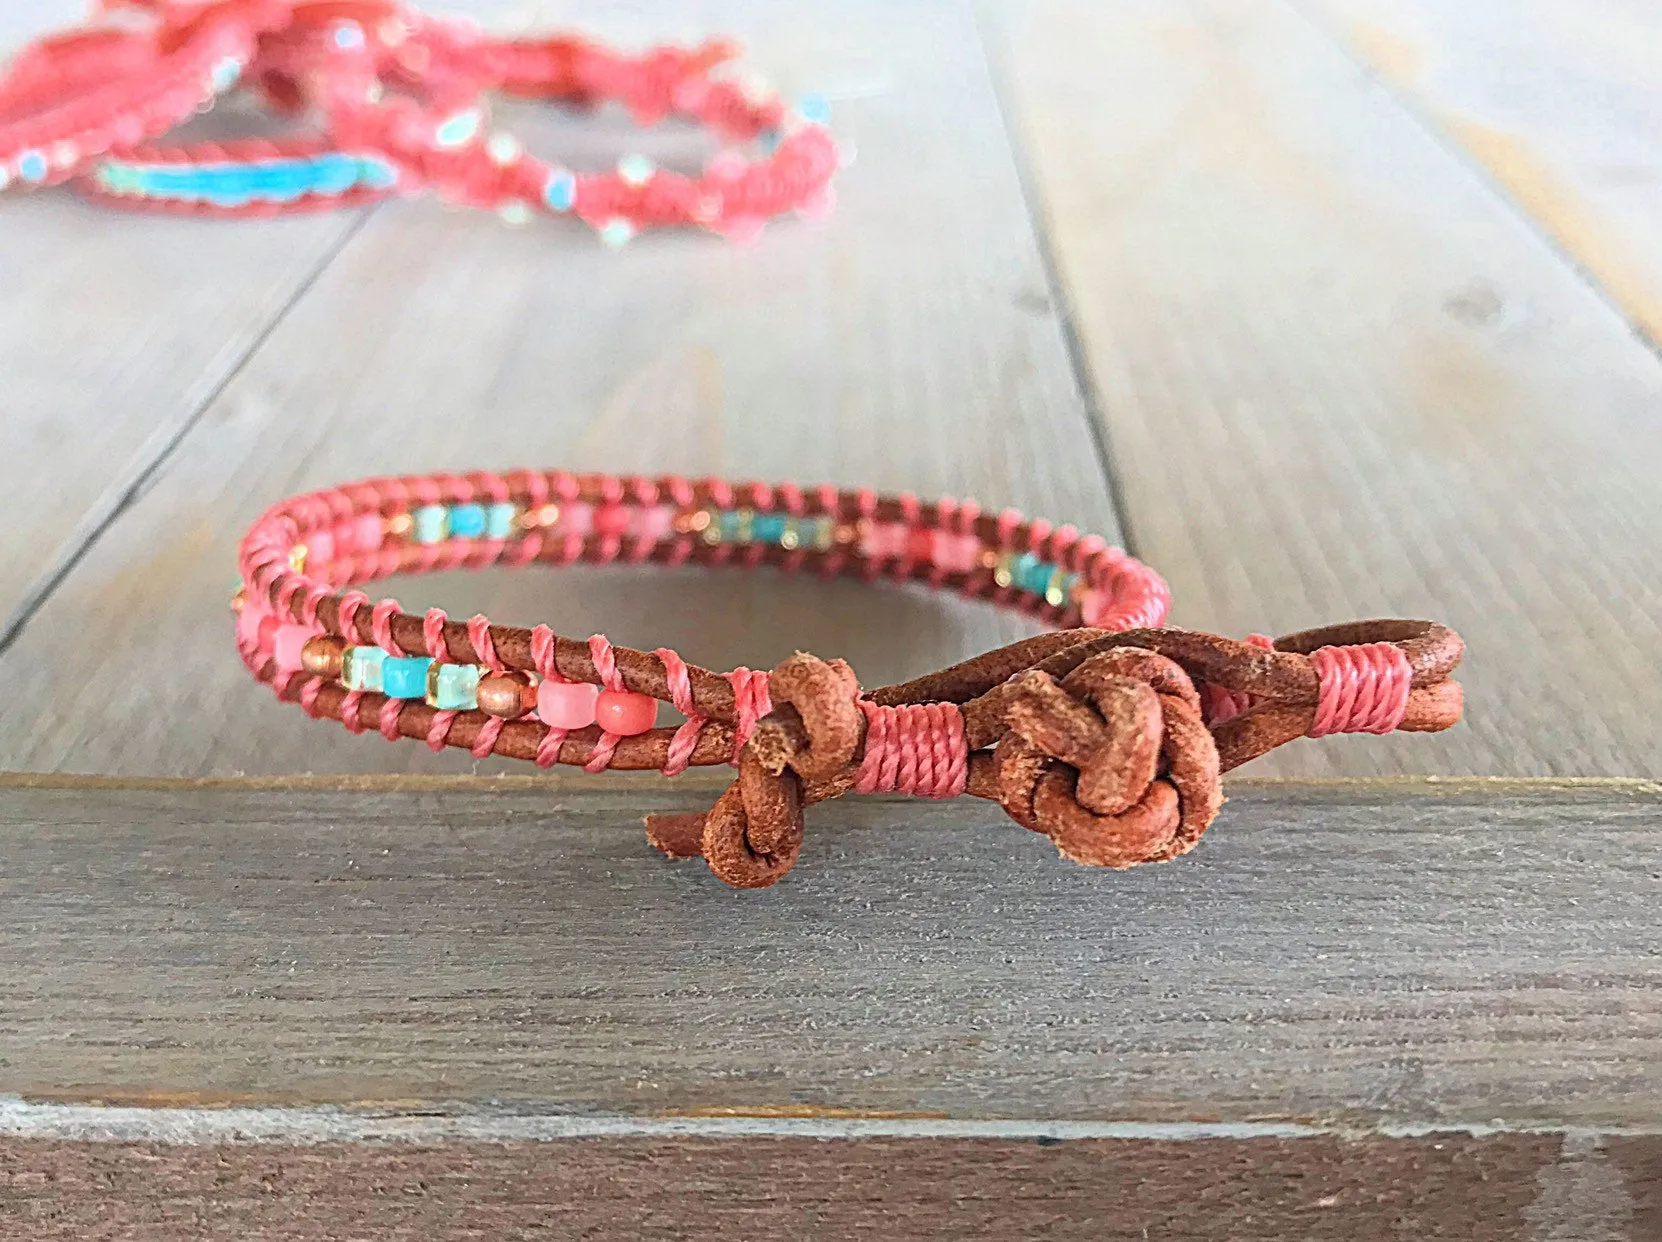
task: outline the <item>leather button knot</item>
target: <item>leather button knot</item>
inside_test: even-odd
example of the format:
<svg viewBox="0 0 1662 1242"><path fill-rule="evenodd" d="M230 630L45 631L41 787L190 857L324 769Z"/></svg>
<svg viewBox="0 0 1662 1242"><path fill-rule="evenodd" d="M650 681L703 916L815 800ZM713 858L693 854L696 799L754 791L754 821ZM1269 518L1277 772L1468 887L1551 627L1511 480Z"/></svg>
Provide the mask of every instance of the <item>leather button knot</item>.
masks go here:
<svg viewBox="0 0 1662 1242"><path fill-rule="evenodd" d="M1126 647L1097 652L1060 679L1037 668L1015 676L1001 691L1001 712L1009 730L996 749L997 799L1016 822L1050 837L1063 855L1079 863L1119 868L1173 857L1191 850L1222 805L1218 751L1202 719L1200 698L1188 674L1172 660L1143 649Z"/></svg>

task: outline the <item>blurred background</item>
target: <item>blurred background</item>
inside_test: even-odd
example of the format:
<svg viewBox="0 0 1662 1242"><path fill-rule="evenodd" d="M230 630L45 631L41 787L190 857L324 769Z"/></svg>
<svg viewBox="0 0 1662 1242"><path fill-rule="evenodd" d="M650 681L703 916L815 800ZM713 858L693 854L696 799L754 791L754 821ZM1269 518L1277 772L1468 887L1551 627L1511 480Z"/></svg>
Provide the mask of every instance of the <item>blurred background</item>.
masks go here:
<svg viewBox="0 0 1662 1242"><path fill-rule="evenodd" d="M579 224L539 218L522 227L423 197L291 220L209 221L120 213L58 190L0 194L0 769L131 774L495 769L310 723L252 682L235 655L230 614L237 540L263 508L293 493L377 474L526 466L838 483L972 498L1100 532L1156 567L1173 586L1173 623L1243 636L1382 614L1446 620L1468 638L1468 723L1451 735L1295 744L1251 769L1256 774L1647 775L1662 769L1659 552L1662 511L1662 10L1635 1L1489 3L1466 0L1028 0L450 4L502 33L572 27L631 48L729 33L786 98L817 91L854 160L837 178L838 209L826 222L780 221L747 246L695 232L648 234L613 252ZM796 648L849 658L869 685L916 675L1025 633L1026 622L919 590L758 575L578 569L453 575L389 584L403 603L679 651L707 667L769 666ZM714 148L687 126L638 131L625 113L502 104L494 120L539 153L586 170L638 150L671 167L697 168ZM0 50L83 16L78 4L0 2ZM270 130L253 104L232 97L189 127L203 137Z"/></svg>

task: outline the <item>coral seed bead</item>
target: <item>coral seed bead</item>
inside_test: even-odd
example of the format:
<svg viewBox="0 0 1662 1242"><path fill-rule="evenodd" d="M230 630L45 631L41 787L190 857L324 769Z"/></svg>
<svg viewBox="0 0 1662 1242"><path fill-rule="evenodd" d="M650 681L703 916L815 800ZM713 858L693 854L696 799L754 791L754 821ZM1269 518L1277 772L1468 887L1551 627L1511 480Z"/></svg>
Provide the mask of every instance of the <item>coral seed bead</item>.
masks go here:
<svg viewBox="0 0 1662 1242"><path fill-rule="evenodd" d="M658 703L651 697L633 692L605 690L598 695L595 705L595 719L603 730L622 736L632 736L648 732L656 722Z"/></svg>
<svg viewBox="0 0 1662 1242"><path fill-rule="evenodd" d="M273 644L273 652L278 669L285 672L297 672L304 668L303 649L313 635L313 631L305 625L290 623L280 625L276 631Z"/></svg>
<svg viewBox="0 0 1662 1242"><path fill-rule="evenodd" d="M571 729L583 728L596 721L596 706L599 688L591 684L544 680L537 688L537 715L550 728Z"/></svg>

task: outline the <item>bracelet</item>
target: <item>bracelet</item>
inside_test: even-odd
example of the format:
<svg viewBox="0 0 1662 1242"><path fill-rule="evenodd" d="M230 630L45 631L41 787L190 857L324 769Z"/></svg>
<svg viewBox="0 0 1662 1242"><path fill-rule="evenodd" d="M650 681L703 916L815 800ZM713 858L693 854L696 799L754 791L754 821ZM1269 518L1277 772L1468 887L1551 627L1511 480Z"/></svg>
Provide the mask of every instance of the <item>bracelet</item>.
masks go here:
<svg viewBox="0 0 1662 1242"><path fill-rule="evenodd" d="M287 6L274 0L229 0L192 11L188 20L143 31L118 28L74 31L40 40L19 52L0 81L0 189L14 180L24 186L52 185L67 180L104 152L157 137L181 123L234 84L255 52L258 36L282 23Z"/></svg>
<svg viewBox="0 0 1662 1242"><path fill-rule="evenodd" d="M680 773L689 767L733 763L739 777L706 816L649 816L648 840L671 857L702 856L721 879L743 888L771 885L794 865L803 841L803 806L851 792L989 798L1076 862L1119 868L1172 858L1191 850L1221 807L1220 774L1299 735L1448 729L1461 715L1458 635L1430 621L1368 621L1247 642L1160 626L1170 598L1156 573L1096 536L964 502L821 487L518 470L372 480L292 498L265 512L241 542L235 635L245 665L281 699L350 729L549 764ZM355 586L395 573L578 562L775 568L927 584L1023 611L1057 628L912 681L863 693L847 663L798 653L770 672L702 670L667 648L646 652L473 618L458 623L436 608L416 616ZM658 728L659 704L671 704L685 720Z"/></svg>
<svg viewBox="0 0 1662 1242"><path fill-rule="evenodd" d="M186 18L165 0L125 0L157 25L153 32L102 31L47 39L24 52L0 91L39 104L44 81L82 112L110 113L105 95L83 89L120 62L126 82L159 92L148 76L160 73L146 49L180 40L194 48L215 31L220 58L205 88L194 79L184 103L140 128L106 119L107 142L54 140L50 159L32 146L21 158L20 179L35 185L76 175L76 189L94 200L141 210L216 216L265 216L355 205L431 189L449 202L492 210L512 224L528 223L537 212L583 219L616 247L648 227L694 225L741 241L755 236L768 219L792 212L816 220L832 208L831 180L841 162L822 99L806 98L793 107L729 69L737 48L722 39L692 49L660 48L631 57L580 38L494 39L461 20L437 20L389 0L265 0L229 0ZM676 115L703 124L726 144L697 178L666 170L641 155L624 156L613 170L580 174L532 155L509 133L491 128L484 98L489 92L584 106L621 102L642 126ZM300 140L192 144L183 146L140 145L240 81L277 113L321 117L324 133ZM225 52L228 30L243 36L234 56Z"/></svg>

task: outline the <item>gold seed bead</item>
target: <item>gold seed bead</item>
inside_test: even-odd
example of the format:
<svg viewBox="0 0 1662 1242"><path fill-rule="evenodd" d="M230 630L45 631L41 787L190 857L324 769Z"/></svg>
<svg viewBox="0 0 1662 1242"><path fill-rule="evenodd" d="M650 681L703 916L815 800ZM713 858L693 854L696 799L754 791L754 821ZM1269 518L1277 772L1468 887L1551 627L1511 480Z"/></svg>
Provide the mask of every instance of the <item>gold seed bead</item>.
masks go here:
<svg viewBox="0 0 1662 1242"><path fill-rule="evenodd" d="M787 517L784 528L779 539L780 546L787 551L795 550L801 546L801 538L797 519L793 517Z"/></svg>
<svg viewBox="0 0 1662 1242"><path fill-rule="evenodd" d="M513 719L526 714L535 708L536 700L536 686L534 676L517 670L489 675L481 679L477 688L477 702L479 710L489 715L505 719Z"/></svg>
<svg viewBox="0 0 1662 1242"><path fill-rule="evenodd" d="M719 524L711 523L704 526L700 534L701 541L708 546L718 546L722 541L722 536Z"/></svg>
<svg viewBox="0 0 1662 1242"><path fill-rule="evenodd" d="M740 544L747 545L751 543L753 538L753 525L756 514L754 509L746 507L740 507L736 513L737 524L736 541Z"/></svg>
<svg viewBox="0 0 1662 1242"><path fill-rule="evenodd" d="M1004 588L1011 587L1014 581L1013 570L1013 554L1007 551L998 555L993 570L993 579L997 587Z"/></svg>
<svg viewBox="0 0 1662 1242"><path fill-rule="evenodd" d="M240 613L246 605L247 599L246 587L239 586L233 596L231 602L231 609L233 613Z"/></svg>
<svg viewBox="0 0 1662 1242"><path fill-rule="evenodd" d="M298 573L304 572L307 553L308 549L304 543L291 548L288 557L290 567L293 572Z"/></svg>
<svg viewBox="0 0 1662 1242"><path fill-rule="evenodd" d="M1067 602L1068 596L1066 586L1067 572L1058 566L1053 572L1046 587L1045 600L1050 606L1059 607Z"/></svg>
<svg viewBox="0 0 1662 1242"><path fill-rule="evenodd" d="M837 523L834 528L833 536L835 544L839 546L847 546L852 545L859 541L861 534L860 526L856 524L844 523Z"/></svg>
<svg viewBox="0 0 1662 1242"><path fill-rule="evenodd" d="M560 507L553 503L547 503L532 509L528 509L521 515L520 524L524 529L537 529L551 527L558 522L560 515Z"/></svg>
<svg viewBox="0 0 1662 1242"><path fill-rule="evenodd" d="M307 640L302 649L301 656L302 667L308 673L333 678L338 677L342 671L344 655L347 645L343 638L333 635L317 635Z"/></svg>
<svg viewBox="0 0 1662 1242"><path fill-rule="evenodd" d="M828 552L835 545L837 528L834 519L827 516L816 519L815 524L813 543L815 550L822 552Z"/></svg>
<svg viewBox="0 0 1662 1242"><path fill-rule="evenodd" d="M408 535L413 527L413 519L409 513L400 513L389 518L386 525L387 535L395 537L403 537Z"/></svg>
<svg viewBox="0 0 1662 1242"><path fill-rule="evenodd" d="M686 511L676 514L671 521L672 529L675 533L684 535L700 533L710 527L713 515L707 510Z"/></svg>

